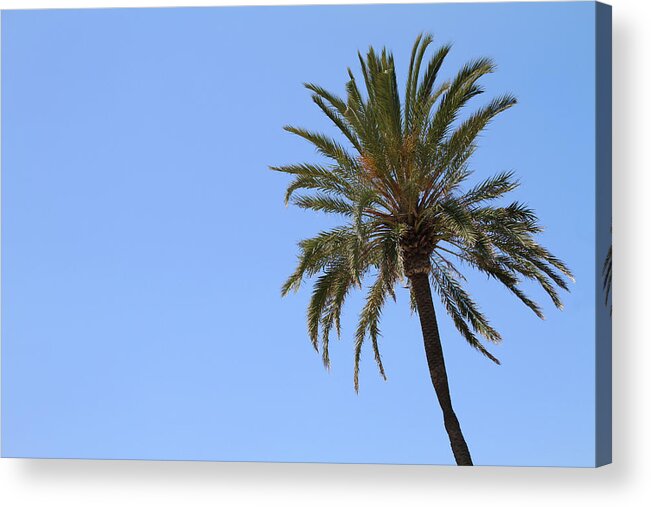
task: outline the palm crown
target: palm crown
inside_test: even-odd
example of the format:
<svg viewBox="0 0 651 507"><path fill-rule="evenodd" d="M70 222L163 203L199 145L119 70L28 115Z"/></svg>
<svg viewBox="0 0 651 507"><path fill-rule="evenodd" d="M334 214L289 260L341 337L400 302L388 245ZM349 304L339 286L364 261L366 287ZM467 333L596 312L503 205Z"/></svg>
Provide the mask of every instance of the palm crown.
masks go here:
<svg viewBox="0 0 651 507"><path fill-rule="evenodd" d="M399 282L412 284L412 302L417 309L412 283L417 276L427 276L459 332L468 343L494 362L499 362L479 341L498 342L501 338L465 289L459 265L466 264L501 283L542 319L541 307L518 287L523 278L536 281L559 309L562 305L556 288L568 289L564 277L572 277L566 265L535 240L542 229L533 210L518 202L498 206L495 202L518 186L511 172L501 172L473 186L466 184L470 175L469 160L476 147L477 137L495 116L517 103L512 95L499 96L463 119L459 117L466 104L483 91L477 81L496 67L485 57L466 64L452 80L437 84L437 76L451 46L440 46L423 69L424 54L432 42L431 35L418 36L413 48L403 97L399 94L393 56L386 49L379 53L370 48L365 58L358 53L366 94L349 68L345 100L312 83L304 85L312 92L312 99L345 137L343 144L325 135L289 125L284 129L309 141L328 162L324 164L306 163L271 168L294 176L285 199L299 207L342 216L344 223L299 243L300 253L297 268L282 287L283 294L300 287L303 278L317 276L308 309L308 331L314 347L321 352L325 366L329 365L328 342L333 330L340 334L340 317L346 297L355 288L362 288L365 276L372 276L356 332L354 385L357 391L359 366L363 343L369 338L381 375L384 371L378 346L379 322L384 303L395 296L394 288Z"/></svg>

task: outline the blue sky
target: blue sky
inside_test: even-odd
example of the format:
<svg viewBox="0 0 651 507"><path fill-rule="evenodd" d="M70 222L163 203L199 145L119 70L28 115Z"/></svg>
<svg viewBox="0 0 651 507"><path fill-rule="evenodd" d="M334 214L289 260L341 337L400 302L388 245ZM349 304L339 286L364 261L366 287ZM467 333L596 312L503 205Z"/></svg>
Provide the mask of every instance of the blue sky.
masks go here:
<svg viewBox="0 0 651 507"><path fill-rule="evenodd" d="M296 242L328 226L327 218L283 206L286 176L266 170L268 165L320 160L309 145L281 130L288 123L333 133L300 84L308 80L343 94L347 65L356 68L356 50L385 45L394 51L402 80L413 40L420 31L433 32L436 42L455 44L442 73L446 78L472 57L491 56L499 70L483 81L488 93L475 100L476 107L504 91L515 93L520 103L497 119L484 135L473 163L478 178L513 168L523 184L514 196L535 208L546 227L543 243L572 267L577 279L561 313L534 287L531 292L544 304L548 320L540 321L499 286L469 272L472 291L505 340L492 350L504 363L498 367L467 346L437 306L454 403L476 464L591 466L594 462L594 3L439 4L439 5L4 11L2 19L2 456L48 457L449 464L453 460L427 369L417 319L410 315L406 289L384 311L381 346L389 381L379 378L369 350L364 351L359 396L353 391L353 331L361 297L352 297L344 317L344 337L331 346L332 370L326 372L306 335L304 318L309 289L281 300L280 286L295 264Z"/></svg>

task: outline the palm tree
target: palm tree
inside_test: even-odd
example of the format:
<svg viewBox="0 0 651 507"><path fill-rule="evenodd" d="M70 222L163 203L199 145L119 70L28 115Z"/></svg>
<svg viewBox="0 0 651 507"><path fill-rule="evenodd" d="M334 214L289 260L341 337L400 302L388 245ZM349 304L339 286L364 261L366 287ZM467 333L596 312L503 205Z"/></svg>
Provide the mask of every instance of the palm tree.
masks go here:
<svg viewBox="0 0 651 507"><path fill-rule="evenodd" d="M294 176L284 199L302 208L333 214L342 218L341 224L299 243L298 266L282 288L282 295L299 288L304 277L316 277L307 315L307 326L314 349L321 351L324 364L329 367L328 342L333 329L340 335L340 316L346 297L353 288L362 288L365 275L373 276L357 326L354 357L354 388L359 389L358 375L363 342L369 338L380 374L386 378L378 346L380 316L387 298L395 299L395 286L401 282L409 285L412 305L419 315L429 373L441 408L456 464L472 466L472 459L452 405L432 294L432 285L462 338L489 359L500 364L477 337L497 343L501 338L465 289L460 265L468 265L501 283L542 319L542 309L519 288L521 277L538 283L558 308L563 307L554 286L568 289L563 276L572 277L565 264L536 242L535 235L542 230L533 211L517 201L501 207L495 201L518 186L511 172L499 173L470 188L461 188L470 175L469 160L476 147L477 137L494 117L517 103L512 95L499 96L463 120L458 117L467 103L482 92L477 80L495 69L491 60L484 58L467 63L452 80L437 85L436 77L451 46L445 45L436 50L420 76L424 57L433 37L420 35L413 46L403 101L398 90L393 55L385 49L379 54L371 47L365 58L358 53L366 94L361 89L350 68L345 100L312 83L304 85L312 92L312 100L344 136L344 144L326 135L288 125L285 129L312 143L328 164L307 163L270 168Z"/></svg>

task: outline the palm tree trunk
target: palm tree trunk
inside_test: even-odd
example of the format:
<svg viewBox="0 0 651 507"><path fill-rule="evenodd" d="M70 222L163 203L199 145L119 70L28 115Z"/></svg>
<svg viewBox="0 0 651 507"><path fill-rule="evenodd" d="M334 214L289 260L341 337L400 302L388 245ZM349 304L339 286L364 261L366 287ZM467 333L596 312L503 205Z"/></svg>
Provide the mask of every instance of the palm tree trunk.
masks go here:
<svg viewBox="0 0 651 507"><path fill-rule="evenodd" d="M452 406L446 370L440 338L430 287L429 278L427 273L418 272L409 277L420 320L428 366L432 382L443 413L445 427L448 434L451 446L457 465L469 466L473 465L469 450L461 430L459 422Z"/></svg>

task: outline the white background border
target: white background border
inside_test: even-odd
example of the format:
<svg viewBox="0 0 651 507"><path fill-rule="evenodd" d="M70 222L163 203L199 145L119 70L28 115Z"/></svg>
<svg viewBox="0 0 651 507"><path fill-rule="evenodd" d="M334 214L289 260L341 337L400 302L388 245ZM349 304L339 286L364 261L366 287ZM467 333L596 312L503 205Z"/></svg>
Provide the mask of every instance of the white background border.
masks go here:
<svg viewBox="0 0 651 507"><path fill-rule="evenodd" d="M396 466L239 463L218 463L0 459L0 505L12 507L33 506L148 506L243 505L286 506L355 505L359 506L448 505L513 506L627 506L648 505L651 500L651 363L651 335L645 322L651 312L649 255L651 170L649 159L651 140L650 113L651 3L647 0L613 0L613 72L614 88L613 111L613 186L615 263L614 306L614 464L597 470L587 469ZM102 0L0 1L0 8L36 8L144 6L302 4L298 1L226 1L140 0L134 2ZM325 0L313 3L351 3ZM354 3L388 3L358 0ZM423 3L394 1L389 3Z"/></svg>

